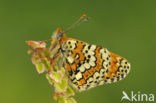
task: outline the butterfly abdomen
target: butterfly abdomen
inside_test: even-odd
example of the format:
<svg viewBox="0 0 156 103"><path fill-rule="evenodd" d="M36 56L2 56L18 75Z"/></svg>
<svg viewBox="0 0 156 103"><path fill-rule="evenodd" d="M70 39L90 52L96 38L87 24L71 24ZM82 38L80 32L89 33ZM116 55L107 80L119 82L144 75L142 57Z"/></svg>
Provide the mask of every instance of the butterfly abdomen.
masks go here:
<svg viewBox="0 0 156 103"><path fill-rule="evenodd" d="M110 52L111 58L111 65L107 74L104 78L104 81L108 83L116 82L120 80L121 80L126 77L130 70L130 64L126 59L115 54Z"/></svg>

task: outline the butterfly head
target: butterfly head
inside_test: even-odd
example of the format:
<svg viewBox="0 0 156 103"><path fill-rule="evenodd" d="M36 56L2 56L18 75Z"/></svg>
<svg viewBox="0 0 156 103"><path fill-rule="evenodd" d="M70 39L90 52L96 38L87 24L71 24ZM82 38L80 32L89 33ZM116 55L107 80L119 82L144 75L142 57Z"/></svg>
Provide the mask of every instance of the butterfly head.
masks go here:
<svg viewBox="0 0 156 103"><path fill-rule="evenodd" d="M61 38L64 34L64 32L61 32L61 28L57 28L57 30L53 33L52 38L54 40Z"/></svg>

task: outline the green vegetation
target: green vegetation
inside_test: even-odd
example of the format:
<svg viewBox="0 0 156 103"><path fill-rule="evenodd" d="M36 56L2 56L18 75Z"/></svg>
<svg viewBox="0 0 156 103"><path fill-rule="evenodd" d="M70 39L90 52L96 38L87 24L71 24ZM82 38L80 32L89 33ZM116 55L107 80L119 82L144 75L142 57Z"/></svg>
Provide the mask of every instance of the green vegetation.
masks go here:
<svg viewBox="0 0 156 103"><path fill-rule="evenodd" d="M50 85L54 87L54 90L53 97L55 101L58 101L58 103L76 103L75 99L71 96L74 96L75 94L71 87L69 85L68 78L65 72L65 69L63 68L54 67L53 69L51 66L51 61L52 61L50 57L50 52L48 48L46 48L46 43L41 41L26 41L26 42L30 47L32 49L28 50L28 54L32 53L32 59L31 57L32 62L35 66L38 73L40 74L45 72L46 73L46 77Z"/></svg>

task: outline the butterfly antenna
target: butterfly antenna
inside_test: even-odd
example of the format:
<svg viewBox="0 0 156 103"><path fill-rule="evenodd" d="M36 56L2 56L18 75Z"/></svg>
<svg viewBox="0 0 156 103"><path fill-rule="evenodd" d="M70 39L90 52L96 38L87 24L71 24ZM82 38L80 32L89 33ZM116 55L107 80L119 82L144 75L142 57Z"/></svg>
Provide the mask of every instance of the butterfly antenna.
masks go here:
<svg viewBox="0 0 156 103"><path fill-rule="evenodd" d="M86 21L90 18L88 17L84 14L78 19L78 20L64 31L63 30L62 34L67 32L79 25L85 21Z"/></svg>
<svg viewBox="0 0 156 103"><path fill-rule="evenodd" d="M79 25L85 21L88 21L89 20L89 16L88 18L84 13L78 20L64 31L60 32L60 36L61 35L69 31ZM52 39L48 39L48 40L41 41L41 42L45 42L52 41Z"/></svg>

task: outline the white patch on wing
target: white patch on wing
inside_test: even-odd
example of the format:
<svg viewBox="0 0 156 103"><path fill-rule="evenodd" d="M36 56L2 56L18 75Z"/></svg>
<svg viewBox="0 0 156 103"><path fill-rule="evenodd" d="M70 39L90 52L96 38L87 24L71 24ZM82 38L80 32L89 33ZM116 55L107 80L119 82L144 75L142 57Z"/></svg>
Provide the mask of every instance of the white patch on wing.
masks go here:
<svg viewBox="0 0 156 103"><path fill-rule="evenodd" d="M105 73L105 69L103 67L100 71L100 75L102 75L102 77Z"/></svg>
<svg viewBox="0 0 156 103"><path fill-rule="evenodd" d="M96 49L96 45L91 45L91 46L90 50L93 51Z"/></svg>
<svg viewBox="0 0 156 103"><path fill-rule="evenodd" d="M85 63L84 66L86 69L89 69L90 67L91 66L87 63Z"/></svg>
<svg viewBox="0 0 156 103"><path fill-rule="evenodd" d="M86 71L85 70L84 66L82 64L78 69L82 72Z"/></svg>
<svg viewBox="0 0 156 103"><path fill-rule="evenodd" d="M94 62L96 60L95 56L91 56L91 58L89 60Z"/></svg>
<svg viewBox="0 0 156 103"><path fill-rule="evenodd" d="M91 61L89 63L93 68L95 66L95 62Z"/></svg>
<svg viewBox="0 0 156 103"><path fill-rule="evenodd" d="M104 49L103 47L100 51L101 55L102 54L104 53Z"/></svg>
<svg viewBox="0 0 156 103"><path fill-rule="evenodd" d="M80 80L82 77L82 73L79 72L75 75L77 80Z"/></svg>
<svg viewBox="0 0 156 103"><path fill-rule="evenodd" d="M68 61L71 65L74 61L74 58L70 56L68 57L67 58Z"/></svg>
<svg viewBox="0 0 156 103"><path fill-rule="evenodd" d="M73 50L74 49L76 45L75 46L76 42L77 41L71 40L69 40L64 43L62 48L64 48L62 49L67 51L68 50Z"/></svg>
<svg viewBox="0 0 156 103"><path fill-rule="evenodd" d="M97 71L96 73L95 71L94 78L96 81L96 77L100 76L100 75Z"/></svg>
<svg viewBox="0 0 156 103"><path fill-rule="evenodd" d="M89 55L94 55L96 53L90 50L88 52Z"/></svg>
<svg viewBox="0 0 156 103"><path fill-rule="evenodd" d="M87 84L89 84L95 80L91 77L87 80Z"/></svg>

